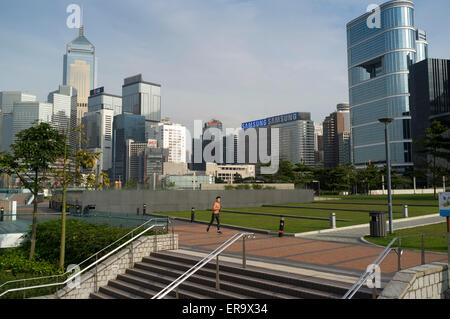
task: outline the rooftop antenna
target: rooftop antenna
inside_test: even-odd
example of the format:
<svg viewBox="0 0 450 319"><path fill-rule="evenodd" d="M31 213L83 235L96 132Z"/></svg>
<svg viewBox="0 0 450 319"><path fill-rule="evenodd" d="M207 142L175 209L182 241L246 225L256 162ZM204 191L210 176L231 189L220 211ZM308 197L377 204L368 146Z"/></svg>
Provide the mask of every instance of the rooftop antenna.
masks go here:
<svg viewBox="0 0 450 319"><path fill-rule="evenodd" d="M83 9L83 5L81 5L80 23L79 35L82 36L84 35L84 31L83 16L84 11Z"/></svg>

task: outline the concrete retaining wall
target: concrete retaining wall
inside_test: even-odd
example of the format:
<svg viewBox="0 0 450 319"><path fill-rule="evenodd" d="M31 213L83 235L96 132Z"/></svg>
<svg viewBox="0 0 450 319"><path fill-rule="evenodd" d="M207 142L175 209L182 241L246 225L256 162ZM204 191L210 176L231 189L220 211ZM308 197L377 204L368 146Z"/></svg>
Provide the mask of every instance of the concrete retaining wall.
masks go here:
<svg viewBox="0 0 450 319"><path fill-rule="evenodd" d="M196 191L190 190L168 191L136 190L109 190L107 191L85 191L82 193L68 193L68 203L72 205L78 204L84 207L88 205L96 205L95 211L126 213L135 213L138 207L142 214L143 204L146 204L146 213L157 212L180 211L190 210L192 206L198 209L211 209L217 195L222 197L222 206L225 208L232 208L258 206L265 204L287 204L311 202L314 200L313 191L309 190L231 190L209 191Z"/></svg>
<svg viewBox="0 0 450 319"><path fill-rule="evenodd" d="M109 280L115 279L117 275L125 273L126 269L132 267L134 263L141 261L143 257L148 256L153 252L167 250L178 249L178 234L165 234L167 235L149 236L144 236L138 239L133 244L133 250L131 250L131 245L125 248L107 259L98 265L96 274L95 268L82 275L80 279L80 284L76 287L71 288L68 286L58 291L53 297L59 299L87 299L91 293L95 292L99 287L106 286Z"/></svg>
<svg viewBox="0 0 450 319"><path fill-rule="evenodd" d="M448 265L443 263L433 263L419 266L404 270L398 272L391 281L384 289L379 299L450 299L449 288L449 280Z"/></svg>

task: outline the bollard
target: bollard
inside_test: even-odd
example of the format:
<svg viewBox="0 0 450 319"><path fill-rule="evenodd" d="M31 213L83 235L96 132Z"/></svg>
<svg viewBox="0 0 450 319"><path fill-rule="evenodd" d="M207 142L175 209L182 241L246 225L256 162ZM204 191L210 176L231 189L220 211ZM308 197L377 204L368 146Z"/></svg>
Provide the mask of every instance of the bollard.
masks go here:
<svg viewBox="0 0 450 319"><path fill-rule="evenodd" d="M331 213L330 216L330 229L335 229L336 227L336 215L335 213Z"/></svg>
<svg viewBox="0 0 450 319"><path fill-rule="evenodd" d="M143 204L143 214L141 215L146 215L146 204Z"/></svg>
<svg viewBox="0 0 450 319"><path fill-rule="evenodd" d="M191 223L195 221L195 209L193 206L191 209Z"/></svg>
<svg viewBox="0 0 450 319"><path fill-rule="evenodd" d="M4 209L5 208L1 207L0 212L0 221L3 222L4 220Z"/></svg>
<svg viewBox="0 0 450 319"><path fill-rule="evenodd" d="M408 218L408 205L403 205L403 218Z"/></svg>
<svg viewBox="0 0 450 319"><path fill-rule="evenodd" d="M284 233L284 217L281 217L280 221L279 232L279 237L282 237Z"/></svg>
<svg viewBox="0 0 450 319"><path fill-rule="evenodd" d="M136 212L138 212L135 214L139 215L139 211L140 209L138 207Z"/></svg>

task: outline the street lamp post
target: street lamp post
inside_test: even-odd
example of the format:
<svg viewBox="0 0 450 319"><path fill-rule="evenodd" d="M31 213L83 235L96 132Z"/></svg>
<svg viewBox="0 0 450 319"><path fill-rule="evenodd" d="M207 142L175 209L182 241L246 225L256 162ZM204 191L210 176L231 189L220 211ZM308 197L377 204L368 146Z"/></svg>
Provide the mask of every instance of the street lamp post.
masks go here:
<svg viewBox="0 0 450 319"><path fill-rule="evenodd" d="M386 158L386 163L387 177L388 199L388 205L389 225L389 230L390 234L393 234L392 207L391 181L391 172L390 151L389 142L388 125L395 119L389 118L383 118L378 121L385 124L385 136Z"/></svg>

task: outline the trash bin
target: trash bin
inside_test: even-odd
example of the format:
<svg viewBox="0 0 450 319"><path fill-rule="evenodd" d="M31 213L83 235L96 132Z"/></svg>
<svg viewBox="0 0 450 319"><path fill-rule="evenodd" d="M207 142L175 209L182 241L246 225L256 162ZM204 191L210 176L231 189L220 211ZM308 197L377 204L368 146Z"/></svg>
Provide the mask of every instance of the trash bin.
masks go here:
<svg viewBox="0 0 450 319"><path fill-rule="evenodd" d="M373 237L386 237L386 212L382 211L374 211L370 212L370 214L371 219L370 224L370 236Z"/></svg>

